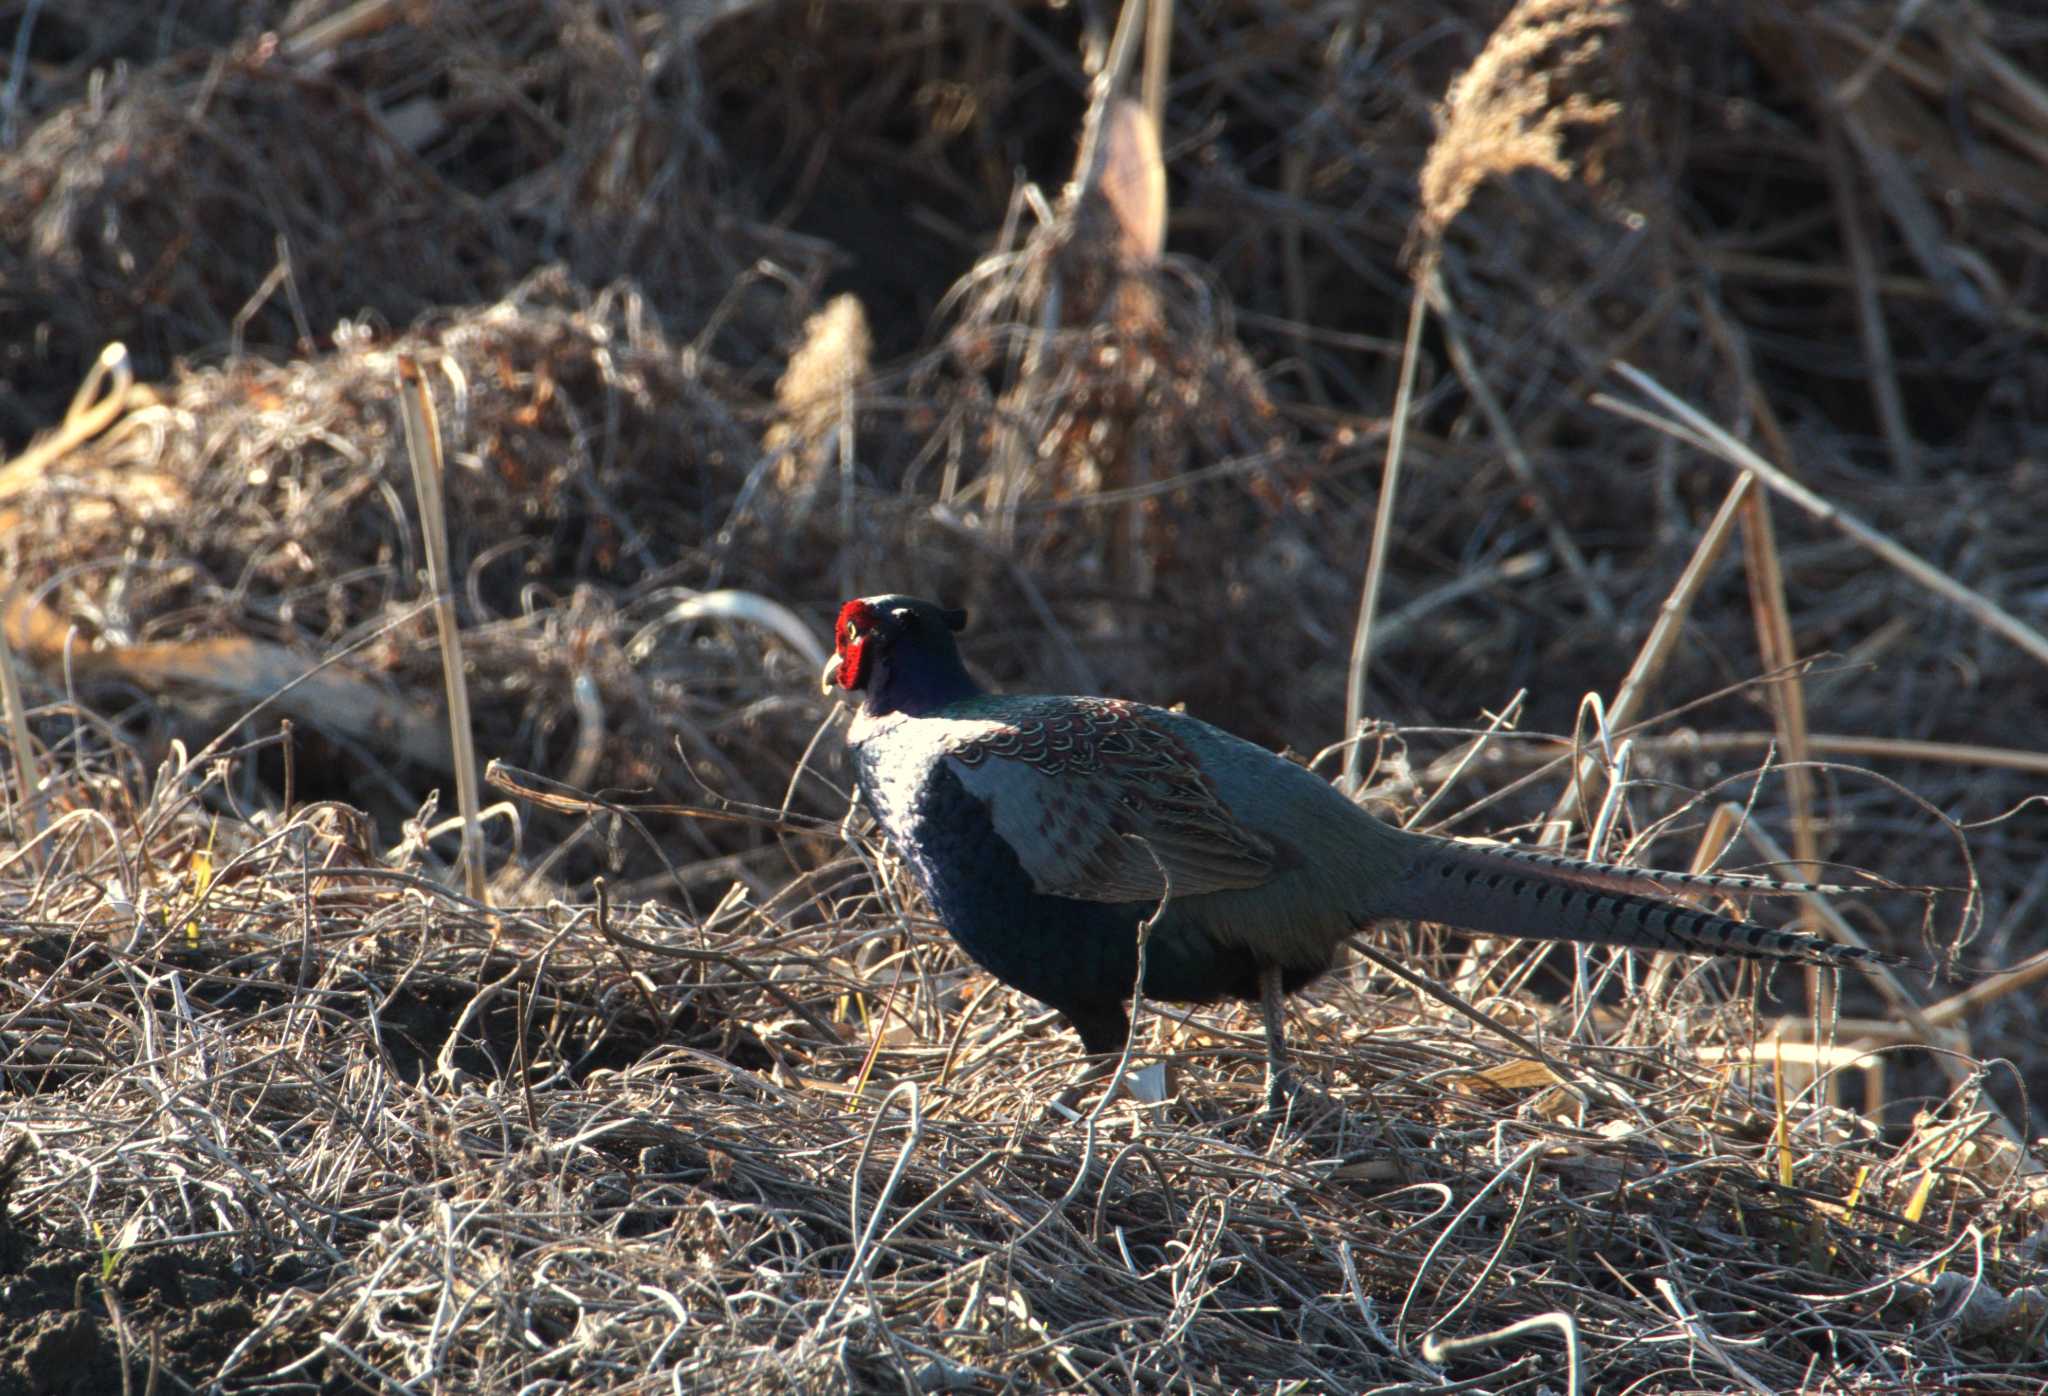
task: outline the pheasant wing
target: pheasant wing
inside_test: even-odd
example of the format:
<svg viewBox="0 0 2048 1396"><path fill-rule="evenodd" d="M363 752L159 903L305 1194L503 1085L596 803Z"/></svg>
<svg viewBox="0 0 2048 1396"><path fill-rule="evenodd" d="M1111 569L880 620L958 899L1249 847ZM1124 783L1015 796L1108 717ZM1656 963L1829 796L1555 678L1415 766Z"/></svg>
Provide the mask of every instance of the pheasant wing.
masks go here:
<svg viewBox="0 0 2048 1396"><path fill-rule="evenodd" d="M946 760L963 785L988 808L996 830L1018 857L1038 892L1099 902L1155 901L1169 889L1174 897L1262 885L1275 874L1274 846L1236 819L1193 750L1148 708L1112 699L1062 699L1035 703L1027 700L951 743Z"/></svg>

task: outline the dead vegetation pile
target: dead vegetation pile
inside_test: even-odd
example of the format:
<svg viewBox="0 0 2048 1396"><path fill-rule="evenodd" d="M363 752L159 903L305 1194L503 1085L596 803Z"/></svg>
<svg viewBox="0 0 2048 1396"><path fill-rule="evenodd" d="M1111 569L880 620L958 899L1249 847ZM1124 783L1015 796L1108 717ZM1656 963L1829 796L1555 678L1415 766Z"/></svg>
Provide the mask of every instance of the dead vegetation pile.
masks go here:
<svg viewBox="0 0 2048 1396"><path fill-rule="evenodd" d="M1074 1053L1016 1000L962 1004L973 983L905 923L906 908L857 856L700 917L655 905L474 905L424 875L417 848L379 857L361 821L328 804L241 826L204 813L234 787L247 752L226 760L77 764L45 838L9 861L9 945L0 963L8 1143L8 1372L29 1389L106 1388L160 1366L198 1389L394 1386L670 1390L1308 1387L1335 1391L1445 1383L1794 1389L1820 1370L1841 1390L2028 1389L2048 1308L2039 1281L2040 1202L2022 1152L2001 1140L1972 1083L1927 1107L1900 1139L1757 1066L1703 1065L1754 1030L1692 978L1593 1015L1597 1032L1548 1038L1570 1085L1494 1036L1382 982L1341 985L1301 1012L1300 1061L1329 1094L1304 1097L1280 1134L1264 1119L1255 1022L1155 1017L1140 1041L1179 1063L1182 1099L1075 1120L1048 1112Z"/></svg>
<svg viewBox="0 0 2048 1396"><path fill-rule="evenodd" d="M2029 1080L2048 1079L2048 1046L2027 992L1848 985L1834 1009L1763 1028L1684 975L1576 975L1555 1010L1526 1008L1534 956L1415 957L1552 1046L1582 1097L1493 1037L1362 975L1316 1003L1308 1068L1339 1101L1273 1133L1250 1117L1255 1071L1227 1013L1161 1031L1188 1076L1177 1106L1046 1123L1071 1043L960 965L873 853L843 854L844 773L814 688L823 623L844 595L906 589L970 607L972 657L995 683L1171 700L1273 745L1338 743L1351 707L1410 725L1366 744L1377 796L1461 834L1567 831L1572 852L1861 866L1916 888L1844 912L1887 949L2000 966L2042 951L2044 675L2042 249L2048 175L2048 29L2026 7L1746 6L1740 20L1644 1L1390 7L1244 5L1173 11L1170 83L1123 82L1143 42L1082 8L359 2L319 7L39 5L18 34L0 161L0 520L17 686L0 888L0 1289L9 1372L166 1370L195 1385L950 1386L1559 1385L1569 1356L1586 1387L2023 1385L2043 1338ZM395 387L400 356L420 362L441 410L457 607L479 750L610 804L513 801L491 817L492 908L447 893L451 745ZM1390 499L1371 646L1353 642L1379 498ZM1736 464L1788 472L1825 507L1747 488ZM1535 1327L1474 1354L1433 1345L1525 1319ZM1851 1061L1874 1093L1867 1119L1836 1109ZM753 814L716 822L619 811L677 803ZM1713 817L1732 801L1756 832L1731 854ZM1403 423L1398 487L1383 474L1391 412Z"/></svg>

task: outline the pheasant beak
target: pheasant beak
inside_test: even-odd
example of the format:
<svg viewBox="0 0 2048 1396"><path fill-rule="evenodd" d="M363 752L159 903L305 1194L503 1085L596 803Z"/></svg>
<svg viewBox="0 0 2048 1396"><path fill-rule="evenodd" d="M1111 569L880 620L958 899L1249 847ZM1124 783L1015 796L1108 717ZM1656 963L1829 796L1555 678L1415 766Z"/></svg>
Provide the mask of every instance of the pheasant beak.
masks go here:
<svg viewBox="0 0 2048 1396"><path fill-rule="evenodd" d="M842 657L836 653L827 660L822 672L820 684L822 693L828 696L832 695L838 686L838 676L842 663Z"/></svg>

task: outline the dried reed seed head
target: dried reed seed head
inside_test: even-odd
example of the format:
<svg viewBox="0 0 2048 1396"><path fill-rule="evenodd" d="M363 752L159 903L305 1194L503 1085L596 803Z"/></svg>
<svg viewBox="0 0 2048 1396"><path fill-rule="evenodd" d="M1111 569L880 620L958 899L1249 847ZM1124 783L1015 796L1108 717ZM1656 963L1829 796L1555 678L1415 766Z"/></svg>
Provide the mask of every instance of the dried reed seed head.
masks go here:
<svg viewBox="0 0 2048 1396"><path fill-rule="evenodd" d="M785 492L800 486L821 462L817 449L842 415L844 398L869 374L873 341L863 306L856 295L847 292L832 299L823 309L806 319L803 343L796 349L776 386L777 419L763 436L764 450L785 453L775 472L777 487Z"/></svg>
<svg viewBox="0 0 2048 1396"><path fill-rule="evenodd" d="M858 297L850 293L835 296L823 309L806 319L803 339L777 384L776 401L785 416L807 417L829 404L835 411L840 395L869 372L872 339L864 309Z"/></svg>
<svg viewBox="0 0 2048 1396"><path fill-rule="evenodd" d="M1502 21L1471 66L1453 82L1439 111L1439 129L1419 176L1420 209L1410 241L1411 257L1420 245L1431 249L1485 179L1533 167L1560 179L1570 179L1574 170L1562 147L1566 128L1602 126L1620 113L1620 103L1576 90L1558 100L1558 89L1584 77L1603 51L1605 35L1627 19L1625 0L1521 0Z"/></svg>

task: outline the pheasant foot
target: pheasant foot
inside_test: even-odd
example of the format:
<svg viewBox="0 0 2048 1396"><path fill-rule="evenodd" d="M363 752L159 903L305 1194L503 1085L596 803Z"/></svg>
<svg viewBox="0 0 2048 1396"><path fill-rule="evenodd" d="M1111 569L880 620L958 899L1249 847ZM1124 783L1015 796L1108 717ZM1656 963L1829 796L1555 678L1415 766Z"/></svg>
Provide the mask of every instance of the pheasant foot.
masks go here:
<svg viewBox="0 0 2048 1396"><path fill-rule="evenodd" d="M1099 1085L1107 1088L1116 1064L1116 1057L1095 1059L1048 1103L1045 1114L1076 1121L1086 1113L1080 1103L1090 1088ZM1171 1092L1166 1063L1154 1061L1143 1066L1133 1066L1126 1072L1121 1085L1121 1094L1141 1104L1156 1104L1166 1099Z"/></svg>

